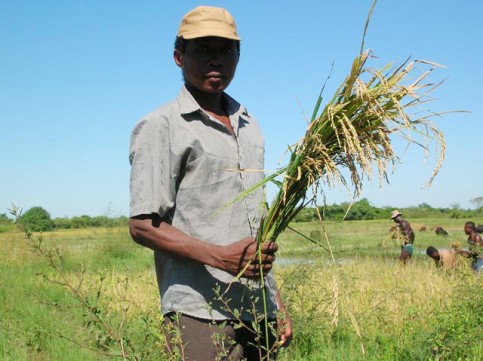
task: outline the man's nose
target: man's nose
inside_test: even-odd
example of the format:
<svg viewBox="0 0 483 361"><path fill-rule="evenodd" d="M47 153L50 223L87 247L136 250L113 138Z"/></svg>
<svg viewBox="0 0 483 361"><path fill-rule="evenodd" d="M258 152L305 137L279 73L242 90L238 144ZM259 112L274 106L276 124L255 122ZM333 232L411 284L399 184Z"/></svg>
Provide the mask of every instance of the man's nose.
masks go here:
<svg viewBox="0 0 483 361"><path fill-rule="evenodd" d="M209 61L211 65L217 66L221 65L222 61L221 51L211 51L209 54Z"/></svg>

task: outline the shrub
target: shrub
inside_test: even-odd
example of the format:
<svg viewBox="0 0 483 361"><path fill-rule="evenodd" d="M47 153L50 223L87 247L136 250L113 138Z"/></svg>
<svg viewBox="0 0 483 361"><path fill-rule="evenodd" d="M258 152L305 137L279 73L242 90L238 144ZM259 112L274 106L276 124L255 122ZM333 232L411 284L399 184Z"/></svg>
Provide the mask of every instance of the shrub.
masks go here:
<svg viewBox="0 0 483 361"><path fill-rule="evenodd" d="M49 213L41 207L33 207L24 213L21 217L22 223L31 231L36 232L49 231L53 229L54 224Z"/></svg>

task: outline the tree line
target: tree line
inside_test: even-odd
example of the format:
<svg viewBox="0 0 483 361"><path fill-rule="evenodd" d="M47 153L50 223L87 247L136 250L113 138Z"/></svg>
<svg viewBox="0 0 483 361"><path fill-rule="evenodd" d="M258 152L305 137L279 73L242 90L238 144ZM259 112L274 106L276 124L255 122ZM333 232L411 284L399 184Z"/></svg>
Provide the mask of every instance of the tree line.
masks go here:
<svg viewBox="0 0 483 361"><path fill-rule="evenodd" d="M111 217L104 215L91 217L87 215L68 217L52 218L48 211L41 207L37 206L31 208L20 216L21 220L30 230L35 232L40 231L44 232L59 229L74 229L98 227L112 227L127 226L129 218L125 216ZM307 222L318 221L320 216L323 220L342 221L389 219L392 209L398 208L391 206L377 207L372 205L365 197L357 202L336 204L313 207L305 207L295 218L294 222ZM406 218L410 219L427 218L438 218L473 219L480 218L483 214L482 202L478 202L475 209L461 209L457 204L449 208L434 208L425 203L413 207L399 208ZM2 225L6 226L13 224L13 220L9 218L6 214L0 214L0 230ZM474 200L483 200L481 197Z"/></svg>
<svg viewBox="0 0 483 361"><path fill-rule="evenodd" d="M403 208L391 206L378 207L374 206L365 198L356 202L326 205L315 207L307 207L301 210L295 219L295 222L307 222L318 221L320 216L323 220L342 221L389 219L392 210L397 208L404 214L405 218L411 219L432 218L438 218L471 219L483 216L483 208L480 204L476 209L462 209L457 204L449 208L434 208L428 204L424 203L417 206Z"/></svg>
<svg viewBox="0 0 483 361"><path fill-rule="evenodd" d="M111 217L103 215L93 217L86 215L70 217L63 217L51 218L50 212L39 206L35 207L32 207L20 216L21 221L30 231L37 232L41 232L50 231L58 229L76 229L98 227L112 227L127 226L129 218L125 216ZM0 214L0 224L6 225L14 223L6 214Z"/></svg>

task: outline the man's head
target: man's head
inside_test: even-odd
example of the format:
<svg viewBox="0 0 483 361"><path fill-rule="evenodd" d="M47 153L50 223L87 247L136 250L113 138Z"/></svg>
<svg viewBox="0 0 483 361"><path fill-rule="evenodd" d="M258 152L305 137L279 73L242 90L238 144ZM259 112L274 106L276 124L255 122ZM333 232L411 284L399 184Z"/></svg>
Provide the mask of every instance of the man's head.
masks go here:
<svg viewBox="0 0 483 361"><path fill-rule="evenodd" d="M177 65L182 69L184 79L186 84L206 93L220 93L227 88L234 76L238 62L240 50L240 41L234 19L228 11L222 8L205 6L199 6L186 14L181 21L175 43L174 58Z"/></svg>
<svg viewBox="0 0 483 361"><path fill-rule="evenodd" d="M464 227L464 231L466 235L470 235L472 233L476 230L476 226L474 222L470 221L469 221L467 222L466 222Z"/></svg>
<svg viewBox="0 0 483 361"><path fill-rule="evenodd" d="M391 219L393 219L396 223L400 223L399 222L402 217L402 213L401 213L397 210L393 210L391 215Z"/></svg>
<svg viewBox="0 0 483 361"><path fill-rule="evenodd" d="M439 252L435 247L429 246L426 251L426 253L428 256L436 261L438 261L440 260L440 256Z"/></svg>

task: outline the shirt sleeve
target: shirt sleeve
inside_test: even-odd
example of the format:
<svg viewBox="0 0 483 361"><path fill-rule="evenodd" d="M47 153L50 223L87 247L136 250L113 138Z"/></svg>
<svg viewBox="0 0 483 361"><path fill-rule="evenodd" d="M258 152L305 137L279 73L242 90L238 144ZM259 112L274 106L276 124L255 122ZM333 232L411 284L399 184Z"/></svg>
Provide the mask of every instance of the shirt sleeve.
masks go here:
<svg viewBox="0 0 483 361"><path fill-rule="evenodd" d="M177 157L173 156L172 149L170 145L169 124L166 118L161 117L141 120L134 128L131 135L129 159L131 164L130 187L130 217L145 214L150 214L154 213L159 214L162 218L175 206L176 192L176 180L178 175L176 161Z"/></svg>

